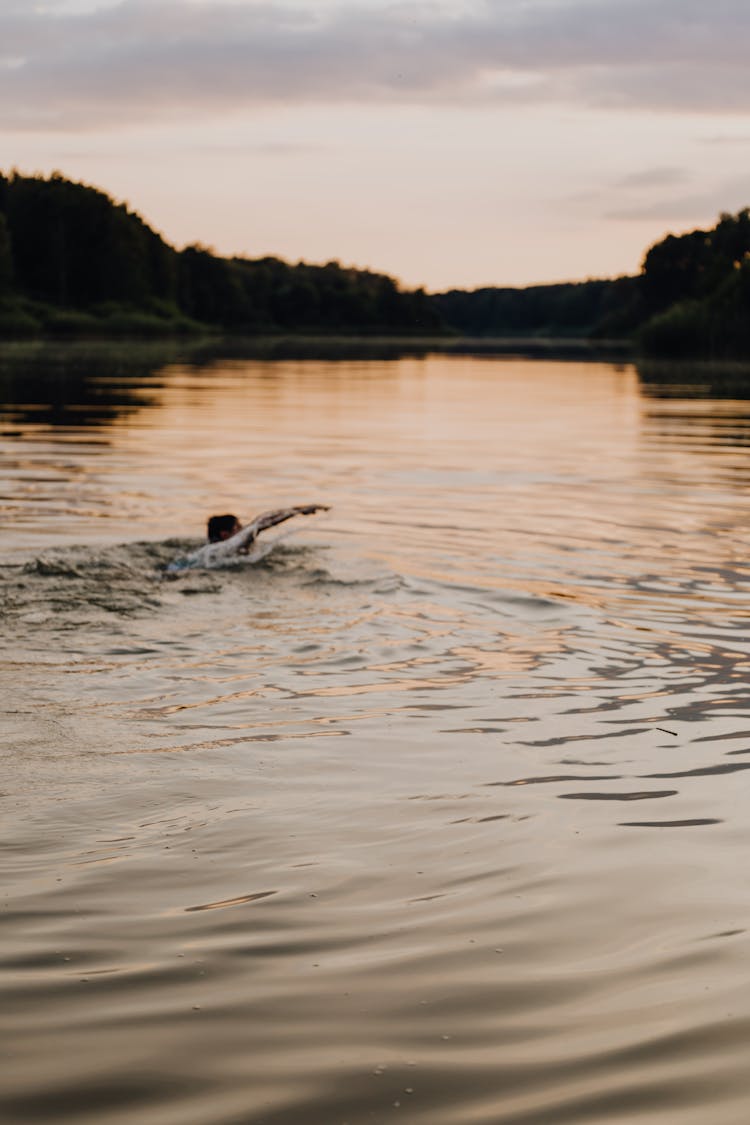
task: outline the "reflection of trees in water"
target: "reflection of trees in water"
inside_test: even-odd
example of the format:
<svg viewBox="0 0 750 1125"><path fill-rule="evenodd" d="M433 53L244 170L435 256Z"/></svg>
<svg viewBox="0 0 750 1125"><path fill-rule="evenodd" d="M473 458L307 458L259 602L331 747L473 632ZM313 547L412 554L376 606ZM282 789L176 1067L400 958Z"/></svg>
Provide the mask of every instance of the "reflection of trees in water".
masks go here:
<svg viewBox="0 0 750 1125"><path fill-rule="evenodd" d="M298 359L339 360L354 359L396 359L406 355L426 355L431 346L402 340L259 338L244 340L214 340L199 342L168 341L107 343L11 344L0 348L0 401L5 424L35 423L56 426L100 426L154 404L160 384L159 375L169 364L186 363L203 371L218 361L247 359L270 360Z"/></svg>
<svg viewBox="0 0 750 1125"><path fill-rule="evenodd" d="M647 361L638 363L637 368L642 393L647 400L653 400L653 406L646 410L646 418L662 437L678 441L686 448L697 443L701 446L744 447L750 445L750 405L746 407L744 403L750 403L750 366L739 364L703 362L685 363ZM685 400L705 401L707 408L685 407ZM744 405L733 406L711 406L711 400L722 400L727 404L733 400Z"/></svg>
<svg viewBox="0 0 750 1125"><path fill-rule="evenodd" d="M217 362L229 360L300 360L395 359L408 355L424 356L432 346L412 341L347 338L260 338L243 340L213 340L198 342L169 341L106 343L10 344L0 348L0 402L5 425L32 423L54 426L103 426L135 411L154 405L161 383L158 375L168 366L183 362L203 371Z"/></svg>
<svg viewBox="0 0 750 1125"><path fill-rule="evenodd" d="M95 345L22 345L0 348L0 398L5 424L32 423L54 426L100 426L153 403L153 392L158 386L153 375L171 358L164 347L148 345L123 345L118 347Z"/></svg>
<svg viewBox="0 0 750 1125"><path fill-rule="evenodd" d="M647 397L660 398L713 398L750 400L750 365L740 363L701 361L687 362L638 360L637 371L642 391Z"/></svg>
<svg viewBox="0 0 750 1125"><path fill-rule="evenodd" d="M279 337L229 338L197 345L190 353L190 362L199 366L221 359L298 360L385 360L412 357L420 358L432 354L479 356L513 356L566 360L622 361L626 349L578 340L530 338L494 338L438 337L434 338L331 336L298 336Z"/></svg>
<svg viewBox="0 0 750 1125"><path fill-rule="evenodd" d="M220 361L249 360L386 361L409 357L422 358L433 352L483 356L514 354L571 360L602 355L570 346L556 349L553 341L471 341L458 338L437 340L400 338L287 336L204 340L200 341L169 340L153 341L30 343L8 344L0 348L0 396L5 424L37 423L52 426L100 426L154 404L160 384L159 375L167 366L182 363L203 371Z"/></svg>
<svg viewBox="0 0 750 1125"><path fill-rule="evenodd" d="M260 336L253 338L229 338L205 342L194 346L186 357L193 366L204 368L219 360L351 360L387 360L410 356L420 357L441 348L440 343L420 340L356 337L307 337L303 336L267 337Z"/></svg>

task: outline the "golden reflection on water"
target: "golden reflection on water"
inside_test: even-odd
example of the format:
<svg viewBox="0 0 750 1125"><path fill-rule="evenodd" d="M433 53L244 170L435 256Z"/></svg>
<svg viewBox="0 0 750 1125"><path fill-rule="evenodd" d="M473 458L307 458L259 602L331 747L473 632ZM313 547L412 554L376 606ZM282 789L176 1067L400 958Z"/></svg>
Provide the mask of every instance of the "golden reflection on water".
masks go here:
<svg viewBox="0 0 750 1125"><path fill-rule="evenodd" d="M0 1026L13 1045L14 1061L0 1080L0 1104L7 1120L294 1125L363 1125L399 1116L411 1125L561 1125L589 1121L735 1125L747 1116L746 880L742 863L748 812L748 409L733 399L688 401L676 385L640 378L632 365L429 355L384 359L183 362L129 379L90 374L77 404L10 403L6 408L2 601L9 703L1 716L6 870L1 971L6 989ZM217 509L248 515L278 504L319 500L333 505L327 517L304 522L259 563L162 582L161 570Z"/></svg>
<svg viewBox="0 0 750 1125"><path fill-rule="evenodd" d="M409 485L432 494L420 514L420 523L451 534L475 527L476 509L468 505L463 480L476 472L478 492L487 491L484 470L527 471L535 450L558 449L570 468L607 433L624 435L638 423L635 373L597 365L570 365L561 382L559 363L538 363L530 376L528 364L433 356L426 360L411 359L363 364L279 363L218 364L207 371L175 368L160 373L161 388L147 409L114 419L106 431L116 451L103 472L117 472L116 458L123 453L138 460L143 478L161 477L159 498L142 489L140 515L143 528L158 526L167 534L184 534L188 528L200 529L200 518L221 500L244 511L275 503L295 487L310 488L312 482L340 505L345 495L354 516L377 518L378 475L409 474ZM420 497L409 493L405 510L390 508L385 523L387 528L410 524ZM523 476L504 482L511 498L526 487ZM419 479L419 473L438 474L435 491ZM39 460L23 466L33 476L47 451L39 450ZM70 431L53 435L76 440ZM122 513L110 512L115 525ZM461 505L450 502L460 494Z"/></svg>

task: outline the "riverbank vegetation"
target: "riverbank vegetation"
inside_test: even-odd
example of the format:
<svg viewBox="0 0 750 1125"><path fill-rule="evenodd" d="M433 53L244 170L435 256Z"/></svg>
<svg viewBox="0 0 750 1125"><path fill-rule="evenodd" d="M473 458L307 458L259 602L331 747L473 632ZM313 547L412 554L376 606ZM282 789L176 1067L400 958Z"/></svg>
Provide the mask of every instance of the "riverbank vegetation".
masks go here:
<svg viewBox="0 0 750 1125"><path fill-rule="evenodd" d="M55 176L48 177L0 176L0 336L48 335L65 336L159 335L164 334L295 332L434 333L442 329L439 315L423 290L404 291L392 278L366 270L349 269L334 261L324 265L290 264L275 258L224 258L197 244L178 251L124 205L115 203L102 191Z"/></svg>
<svg viewBox="0 0 750 1125"><path fill-rule="evenodd" d="M576 336L597 339L629 338L640 354L664 357L750 358L750 212L746 209L735 215L723 215L711 230L698 230L679 236L669 235L647 250L640 275L607 281L594 281L516 289L485 288L471 292L453 291L434 297L444 319L459 331L480 335L529 335Z"/></svg>
<svg viewBox="0 0 750 1125"><path fill-rule="evenodd" d="M488 287L431 294L403 288L390 276L338 264L288 263L276 258L223 257L198 244L177 251L124 204L118 204L99 189L70 181L58 174L46 176L0 175L0 338L44 336L94 337L222 334L253 335L281 333L496 337L533 339L628 340L645 356L737 358L750 357L750 210L721 217L715 228L666 237L648 250L639 276L514 288Z"/></svg>

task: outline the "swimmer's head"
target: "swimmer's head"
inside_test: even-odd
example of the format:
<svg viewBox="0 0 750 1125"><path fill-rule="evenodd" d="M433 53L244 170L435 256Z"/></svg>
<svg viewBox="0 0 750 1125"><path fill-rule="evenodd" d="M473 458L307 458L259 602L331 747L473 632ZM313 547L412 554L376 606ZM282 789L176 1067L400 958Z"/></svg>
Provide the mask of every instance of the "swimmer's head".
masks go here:
<svg viewBox="0 0 750 1125"><path fill-rule="evenodd" d="M237 517L232 514L213 515L208 519L207 530L207 536L210 543L213 543L225 540L229 538L241 529L240 523Z"/></svg>

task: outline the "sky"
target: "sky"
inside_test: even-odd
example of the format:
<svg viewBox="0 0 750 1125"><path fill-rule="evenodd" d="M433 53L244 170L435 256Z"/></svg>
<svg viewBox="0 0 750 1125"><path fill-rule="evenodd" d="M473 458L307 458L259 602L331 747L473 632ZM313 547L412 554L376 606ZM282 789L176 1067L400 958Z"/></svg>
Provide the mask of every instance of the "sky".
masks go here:
<svg viewBox="0 0 750 1125"><path fill-rule="evenodd" d="M220 253L346 264L375 269L430 290L541 283L637 272L646 248L667 233L712 226L720 213L750 205L750 99L747 80L750 4L741 0L374 0L0 0L0 170L50 174L53 170L100 187L128 204L177 247L198 241Z"/></svg>

